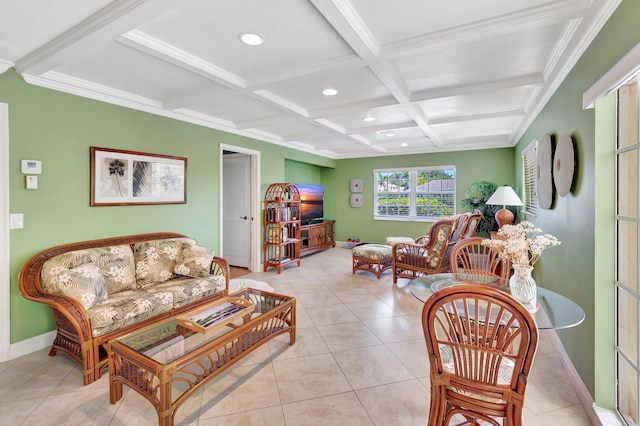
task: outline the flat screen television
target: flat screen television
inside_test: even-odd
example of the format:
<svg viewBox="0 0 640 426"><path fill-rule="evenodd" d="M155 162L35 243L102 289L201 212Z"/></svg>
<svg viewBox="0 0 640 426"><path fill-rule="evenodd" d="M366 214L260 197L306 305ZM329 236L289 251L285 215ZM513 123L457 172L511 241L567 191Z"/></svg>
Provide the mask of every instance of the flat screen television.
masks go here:
<svg viewBox="0 0 640 426"><path fill-rule="evenodd" d="M301 224L306 225L315 223L319 223L323 221L323 189L322 185L316 184L295 184L300 193L301 201Z"/></svg>

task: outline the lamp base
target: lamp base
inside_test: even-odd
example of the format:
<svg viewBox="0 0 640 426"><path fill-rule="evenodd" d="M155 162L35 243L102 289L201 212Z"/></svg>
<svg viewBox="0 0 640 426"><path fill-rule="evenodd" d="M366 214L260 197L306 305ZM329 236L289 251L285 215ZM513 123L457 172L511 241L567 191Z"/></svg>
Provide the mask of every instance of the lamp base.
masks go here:
<svg viewBox="0 0 640 426"><path fill-rule="evenodd" d="M514 214L509 210L505 208L503 208L496 212L495 217L496 220L500 228L507 224L511 224L514 220Z"/></svg>

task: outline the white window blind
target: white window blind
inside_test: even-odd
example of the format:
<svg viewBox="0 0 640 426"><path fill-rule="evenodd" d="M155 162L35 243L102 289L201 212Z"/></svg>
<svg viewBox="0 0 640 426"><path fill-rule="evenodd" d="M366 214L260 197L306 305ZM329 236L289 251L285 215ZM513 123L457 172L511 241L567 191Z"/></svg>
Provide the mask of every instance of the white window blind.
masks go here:
<svg viewBox="0 0 640 426"><path fill-rule="evenodd" d="M538 205L536 187L536 178L537 164L536 160L537 154L537 140L534 140L522 151L524 191L524 197L525 213L535 217L537 215Z"/></svg>
<svg viewBox="0 0 640 426"><path fill-rule="evenodd" d="M392 220L427 221L435 220L445 216L453 216L455 212L455 197L456 171L454 166L411 168L374 170L374 219Z"/></svg>

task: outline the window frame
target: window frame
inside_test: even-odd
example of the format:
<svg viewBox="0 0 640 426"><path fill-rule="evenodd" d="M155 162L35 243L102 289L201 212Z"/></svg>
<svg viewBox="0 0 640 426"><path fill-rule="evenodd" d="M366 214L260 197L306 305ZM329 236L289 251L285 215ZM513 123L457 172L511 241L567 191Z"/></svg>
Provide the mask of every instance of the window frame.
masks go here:
<svg viewBox="0 0 640 426"><path fill-rule="evenodd" d="M456 198L457 178L457 170L455 165L445 165L443 166L407 167L376 169L373 170L373 220L379 220L409 222L434 222L442 218L455 215L457 202ZM454 180L453 190L449 191L441 191L441 194L451 194L453 199L452 204L452 211L451 215L437 216L417 216L416 209L418 196L426 193L416 191L417 176L420 172L441 171L450 171L453 170L454 176ZM378 214L378 199L381 194L386 195L390 194L393 195L403 194L408 196L410 201L409 206L409 215L405 216L390 216ZM378 190L378 173L403 173L409 171L409 191L405 192L381 191Z"/></svg>
<svg viewBox="0 0 640 426"><path fill-rule="evenodd" d="M532 217L537 217L538 207L536 180L537 168L537 158L538 140L534 139L523 149L522 153L523 189L522 199L524 204L522 211L525 214Z"/></svg>

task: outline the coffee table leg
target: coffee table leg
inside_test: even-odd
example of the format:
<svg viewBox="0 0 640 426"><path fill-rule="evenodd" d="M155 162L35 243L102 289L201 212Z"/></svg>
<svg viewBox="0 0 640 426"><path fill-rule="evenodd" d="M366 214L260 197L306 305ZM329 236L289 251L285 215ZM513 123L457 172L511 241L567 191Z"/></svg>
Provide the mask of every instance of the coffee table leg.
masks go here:
<svg viewBox="0 0 640 426"><path fill-rule="evenodd" d="M173 406L172 408L172 397L171 393L172 389L172 374L166 371L160 372L159 381L159 404L158 408L159 426L174 426L174 417L175 411Z"/></svg>

